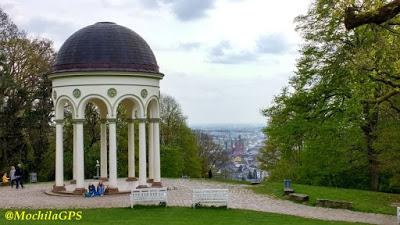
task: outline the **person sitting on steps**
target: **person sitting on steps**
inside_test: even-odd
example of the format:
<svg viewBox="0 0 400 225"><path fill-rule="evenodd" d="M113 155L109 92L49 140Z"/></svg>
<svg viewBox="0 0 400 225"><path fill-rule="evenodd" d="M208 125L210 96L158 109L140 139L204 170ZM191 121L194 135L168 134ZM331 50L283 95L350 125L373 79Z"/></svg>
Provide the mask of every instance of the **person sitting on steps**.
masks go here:
<svg viewBox="0 0 400 225"><path fill-rule="evenodd" d="M2 179L2 185L4 186L8 186L9 185L9 181L10 179L7 175L7 173L4 173Z"/></svg>
<svg viewBox="0 0 400 225"><path fill-rule="evenodd" d="M99 182L97 188L96 195L99 196L103 196L105 191L105 185L104 185L102 180L99 180Z"/></svg>
<svg viewBox="0 0 400 225"><path fill-rule="evenodd" d="M85 193L85 197L94 197L96 195L96 191L95 184L94 186L91 182L88 187L88 191Z"/></svg>

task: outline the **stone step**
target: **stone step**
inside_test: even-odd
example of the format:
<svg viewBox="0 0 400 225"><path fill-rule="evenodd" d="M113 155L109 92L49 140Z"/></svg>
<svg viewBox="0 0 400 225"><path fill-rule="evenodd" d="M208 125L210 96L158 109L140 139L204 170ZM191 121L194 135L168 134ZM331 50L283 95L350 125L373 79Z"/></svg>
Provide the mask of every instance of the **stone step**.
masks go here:
<svg viewBox="0 0 400 225"><path fill-rule="evenodd" d="M294 193L290 193L289 196L289 200L295 201L298 202L304 202L309 200L309 196L305 194Z"/></svg>
<svg viewBox="0 0 400 225"><path fill-rule="evenodd" d="M322 199L317 199L316 202L316 206L330 208L335 208L348 209L352 209L352 202L340 201L336 200Z"/></svg>

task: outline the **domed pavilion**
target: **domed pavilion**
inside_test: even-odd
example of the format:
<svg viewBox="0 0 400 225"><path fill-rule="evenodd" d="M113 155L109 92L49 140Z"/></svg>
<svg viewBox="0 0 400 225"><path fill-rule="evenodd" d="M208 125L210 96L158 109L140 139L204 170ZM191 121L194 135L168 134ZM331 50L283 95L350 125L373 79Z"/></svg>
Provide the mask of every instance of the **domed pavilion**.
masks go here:
<svg viewBox="0 0 400 225"><path fill-rule="evenodd" d="M55 110L56 136L55 179L54 192L65 192L63 156L63 132L65 107L69 106L72 112L73 130L73 178L76 183L73 193L80 194L85 191L84 174L84 137L83 133L85 118L85 108L89 102L97 106L101 118L100 133L100 179L107 180L108 193L118 192L117 169L117 141L116 133L117 109L121 104L128 113L128 161L119 163L128 163L128 176L127 181L137 181L137 188L154 187L161 187L160 172L159 117L159 84L164 75L160 73L155 56L146 41L135 32L123 26L110 22L99 22L81 29L70 36L60 48L53 67L53 72L49 77L52 82L52 94ZM138 162L139 166L138 178L135 174L135 126L138 126L139 158Z"/></svg>

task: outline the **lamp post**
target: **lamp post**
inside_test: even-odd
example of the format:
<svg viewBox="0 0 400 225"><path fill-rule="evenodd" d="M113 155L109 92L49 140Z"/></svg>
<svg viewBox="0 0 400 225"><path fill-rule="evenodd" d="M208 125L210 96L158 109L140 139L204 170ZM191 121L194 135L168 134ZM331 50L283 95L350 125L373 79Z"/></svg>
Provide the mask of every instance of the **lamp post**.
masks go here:
<svg viewBox="0 0 400 225"><path fill-rule="evenodd" d="M96 177L95 175L94 179L99 179L100 175L100 165L99 160L96 160L96 166L95 164L96 170Z"/></svg>

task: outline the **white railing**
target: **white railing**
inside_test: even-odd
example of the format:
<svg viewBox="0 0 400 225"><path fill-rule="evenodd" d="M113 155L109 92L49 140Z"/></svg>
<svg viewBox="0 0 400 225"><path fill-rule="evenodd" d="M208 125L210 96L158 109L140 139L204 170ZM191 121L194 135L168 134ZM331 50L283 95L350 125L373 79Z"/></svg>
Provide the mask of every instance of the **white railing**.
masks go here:
<svg viewBox="0 0 400 225"><path fill-rule="evenodd" d="M135 204L142 202L152 202L165 203L166 205L167 199L167 189L165 188L144 188L142 189L134 189L131 191L130 198L131 207L132 209Z"/></svg>
<svg viewBox="0 0 400 225"><path fill-rule="evenodd" d="M196 207L197 204L205 204L203 203L210 204L215 204L222 205L228 207L228 197L229 197L228 193L228 189L193 189L192 203L192 207Z"/></svg>

